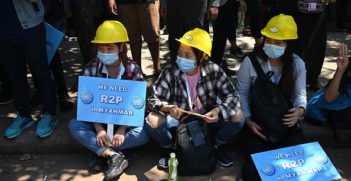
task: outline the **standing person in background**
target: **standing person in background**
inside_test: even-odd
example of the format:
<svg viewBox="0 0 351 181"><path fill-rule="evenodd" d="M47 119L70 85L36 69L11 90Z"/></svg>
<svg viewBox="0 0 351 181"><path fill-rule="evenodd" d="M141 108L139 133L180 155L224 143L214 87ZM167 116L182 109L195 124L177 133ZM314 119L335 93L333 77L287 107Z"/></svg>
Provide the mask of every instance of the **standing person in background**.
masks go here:
<svg viewBox="0 0 351 181"><path fill-rule="evenodd" d="M20 134L23 130L32 126L36 123L31 117L30 96L30 91L27 79L27 63L31 72L41 94L43 99L43 105L42 116L39 122L36 131L36 135L42 138L50 136L53 132L59 121L56 115L56 106L55 85L50 73L50 69L48 64L46 48L46 36L43 22L44 12L44 6L40 0L29 1L27 0L5 0L0 2L0 52L2 56L1 60L10 81L12 95L14 99L17 116L11 125L6 130L4 135L8 138L14 138Z"/></svg>
<svg viewBox="0 0 351 181"><path fill-rule="evenodd" d="M236 41L236 33L238 9L238 2L239 2L242 9L246 12L246 4L244 0L240 0L237 2L236 0L221 0L219 6L219 11L217 19L214 22L213 42L211 55L212 54L211 60L215 63L221 66L222 69L229 75L235 74L235 72L229 69L225 60L223 60L224 51L226 46L227 40L230 36L232 40L231 45L232 43L231 51L236 52L233 54L238 54L240 60L243 56L241 49L237 46Z"/></svg>
<svg viewBox="0 0 351 181"><path fill-rule="evenodd" d="M182 36L186 32L195 28L203 28L204 26L205 18L208 18L212 20L216 19L218 15L218 8L222 0L161 0L160 12L162 17L167 17L167 28L169 35L168 41L169 45L170 53L171 63L174 63L177 57L177 55L179 44L176 40ZM207 11L207 17L205 16Z"/></svg>
<svg viewBox="0 0 351 181"><path fill-rule="evenodd" d="M56 51L50 63L50 67L56 84L57 90L59 105L61 111L66 112L72 110L73 106L72 100L68 94L68 92L63 71L62 61L59 53ZM60 31L64 33L66 32L66 23L64 17L64 11L63 0L52 0L50 1L44 1L45 13L44 19L47 23L51 25ZM31 106L34 107L42 103L41 96L40 92L36 92L33 96L31 100Z"/></svg>
<svg viewBox="0 0 351 181"><path fill-rule="evenodd" d="M302 6L297 6L300 0L296 0L290 1L279 0L277 4L277 14L282 13L290 15L294 17L299 28L298 34L299 38L297 42L296 52L305 62L306 67L307 71L307 78L306 82L309 90L315 91L315 90L319 89L319 84L318 80L323 64L326 50L327 36L327 7L323 10L316 9L307 9L307 5L305 10ZM327 6L323 0L318 1L318 2ZM329 3L333 3L337 0L330 0Z"/></svg>
<svg viewBox="0 0 351 181"><path fill-rule="evenodd" d="M152 58L154 70L154 75L158 76L161 71L160 62L160 36L159 13L159 0L146 0L142 1L132 0L118 0L116 3L116 0L108 0L110 14L119 15L120 20L125 26L128 32L130 41L130 46L133 60L141 67L142 63L141 51L142 47L142 37L147 42L150 53Z"/></svg>

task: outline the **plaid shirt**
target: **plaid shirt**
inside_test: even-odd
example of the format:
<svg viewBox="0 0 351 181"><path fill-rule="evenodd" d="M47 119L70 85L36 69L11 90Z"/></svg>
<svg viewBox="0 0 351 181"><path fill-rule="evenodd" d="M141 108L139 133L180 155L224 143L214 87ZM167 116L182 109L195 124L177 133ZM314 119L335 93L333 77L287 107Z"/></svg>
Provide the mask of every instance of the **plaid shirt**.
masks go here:
<svg viewBox="0 0 351 181"><path fill-rule="evenodd" d="M125 67L125 71L121 78L124 80L132 80L143 81L144 79L142 75L142 72L138 65L132 60L131 59L127 59L126 63L123 63L124 67ZM94 59L88 63L84 71L84 76L100 77L107 78L107 75L102 72L104 65L105 64L101 63L98 59Z"/></svg>
<svg viewBox="0 0 351 181"><path fill-rule="evenodd" d="M196 88L198 96L206 111L209 111L216 107L219 107L221 111L220 115L225 121L229 121L237 112L241 108L240 103L239 96L232 83L221 68L217 65L211 62L206 62L201 65L201 76ZM153 86L153 95L148 100L149 106L153 112L158 112L165 115L161 110L163 106L168 104L172 105L176 105L180 108L187 110L190 110L190 106L188 102L188 95L186 89L185 73L181 72L176 64L167 66ZM217 97L221 100L219 104L217 101Z"/></svg>

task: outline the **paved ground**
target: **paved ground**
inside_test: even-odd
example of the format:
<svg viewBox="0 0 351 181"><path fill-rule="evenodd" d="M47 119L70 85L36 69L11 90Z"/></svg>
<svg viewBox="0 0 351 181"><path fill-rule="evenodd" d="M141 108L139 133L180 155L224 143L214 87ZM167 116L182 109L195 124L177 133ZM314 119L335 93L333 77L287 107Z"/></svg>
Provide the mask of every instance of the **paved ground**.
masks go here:
<svg viewBox="0 0 351 181"><path fill-rule="evenodd" d="M30 129L14 140L8 140L0 136L0 180L8 181L17 180L94 180L102 180L102 175L87 172L87 167L90 157L86 151L70 138L67 131L67 123L71 118L75 117L75 109L70 113L59 113L61 122L55 133L49 138L42 140L34 137L35 128ZM340 145L335 142L332 131L327 128L322 128L305 124L304 129L308 141L320 141L333 162L345 179L351 180L351 150L349 138L351 135L349 131L339 130L342 139ZM167 173L156 169L155 164L162 150L153 142L127 153L130 159L131 166L127 170L120 178L120 180L165 180L167 177ZM63 60L68 87L75 87L76 83L76 78L82 70L82 62L77 43L75 38L69 38L63 44L60 50ZM238 141L227 146L236 162L234 167L226 169L218 166L215 173L211 175L198 177L181 177L181 180L240 180L241 176L242 158L242 150L239 145L243 142ZM334 58L337 53L338 42L342 41L351 44L351 34L330 33L328 37L328 47L326 59L321 77L322 84L325 84L327 79L331 78L336 68ZM15 112L12 105L0 106L0 133L3 133L6 128L15 116ZM143 49L143 70L147 75L152 74L152 62L145 43ZM253 49L253 41L251 38L239 36L238 43L246 53ZM161 51L162 63L166 62L168 56L166 42L167 37L163 35ZM228 55L224 55L232 62L238 65L233 69L238 70L240 63ZM36 117L41 107L35 107L33 116ZM76 92L69 92L75 102L76 96ZM148 78L148 85L153 82Z"/></svg>

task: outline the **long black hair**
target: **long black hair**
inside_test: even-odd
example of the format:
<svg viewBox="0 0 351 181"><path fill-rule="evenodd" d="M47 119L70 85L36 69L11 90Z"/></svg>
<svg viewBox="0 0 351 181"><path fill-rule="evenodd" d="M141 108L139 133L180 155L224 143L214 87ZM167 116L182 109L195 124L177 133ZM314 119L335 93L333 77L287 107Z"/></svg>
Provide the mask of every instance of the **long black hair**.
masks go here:
<svg viewBox="0 0 351 181"><path fill-rule="evenodd" d="M284 54L282 55L281 60L283 64L282 71L282 76L278 86L282 91L285 96L290 100L292 100L294 93L295 87L295 83L294 68L295 66L294 61L293 54L295 47L295 41L293 40L285 40L287 43ZM266 38L264 36L263 42L259 47L255 48L254 52L257 55L265 61L269 61L267 56L264 52L263 49L264 43Z"/></svg>

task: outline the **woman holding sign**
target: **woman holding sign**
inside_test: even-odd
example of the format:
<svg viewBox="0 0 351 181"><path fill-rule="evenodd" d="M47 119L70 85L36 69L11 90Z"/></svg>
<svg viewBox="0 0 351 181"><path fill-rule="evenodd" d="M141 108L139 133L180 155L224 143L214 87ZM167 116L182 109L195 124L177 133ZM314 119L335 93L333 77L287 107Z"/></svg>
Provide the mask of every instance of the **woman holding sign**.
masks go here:
<svg viewBox="0 0 351 181"><path fill-rule="evenodd" d="M122 125L116 126L113 138L108 137L105 125L98 123L94 123L79 121L74 119L69 122L69 129L72 136L81 144L96 154L93 159L91 165L93 170L98 171L104 170L105 179L109 180L121 175L128 165L128 162L120 151L145 144L148 140L148 136L142 127L130 127ZM140 69L136 63L127 57L127 48L125 44L128 40L127 32L123 25L117 21L106 21L98 27L95 38L92 42L96 44L97 50L97 58L88 63L84 72L84 76L89 76L105 78L141 81L144 80Z"/></svg>
<svg viewBox="0 0 351 181"><path fill-rule="evenodd" d="M292 41L298 38L296 24L294 20L291 16L281 14L272 18L261 32L264 37L263 44L245 58L240 68L238 75L237 88L240 95L247 127L245 141L247 144L249 154L244 169L244 180L261 180L250 156L250 154L302 143L303 137L301 129L298 123L299 118L303 116L306 105L306 72L305 65L302 59L293 53Z"/></svg>
<svg viewBox="0 0 351 181"><path fill-rule="evenodd" d="M227 167L233 165L232 159L226 152L222 151L220 145L229 142L240 130L244 123L240 122L242 115L240 107L239 98L234 86L222 69L217 65L208 60L209 58L212 46L210 36L207 32L201 29L196 28L184 34L182 38L176 40L180 42L176 64L167 66L153 86L153 94L148 101L152 112L147 116L145 125L149 135L162 145L166 150L162 156L158 163L158 167L164 169L168 168L167 162L172 146L172 139L175 135L174 130L181 120L187 115L191 115L196 116L206 122L215 139L215 152L217 160L221 165Z"/></svg>

